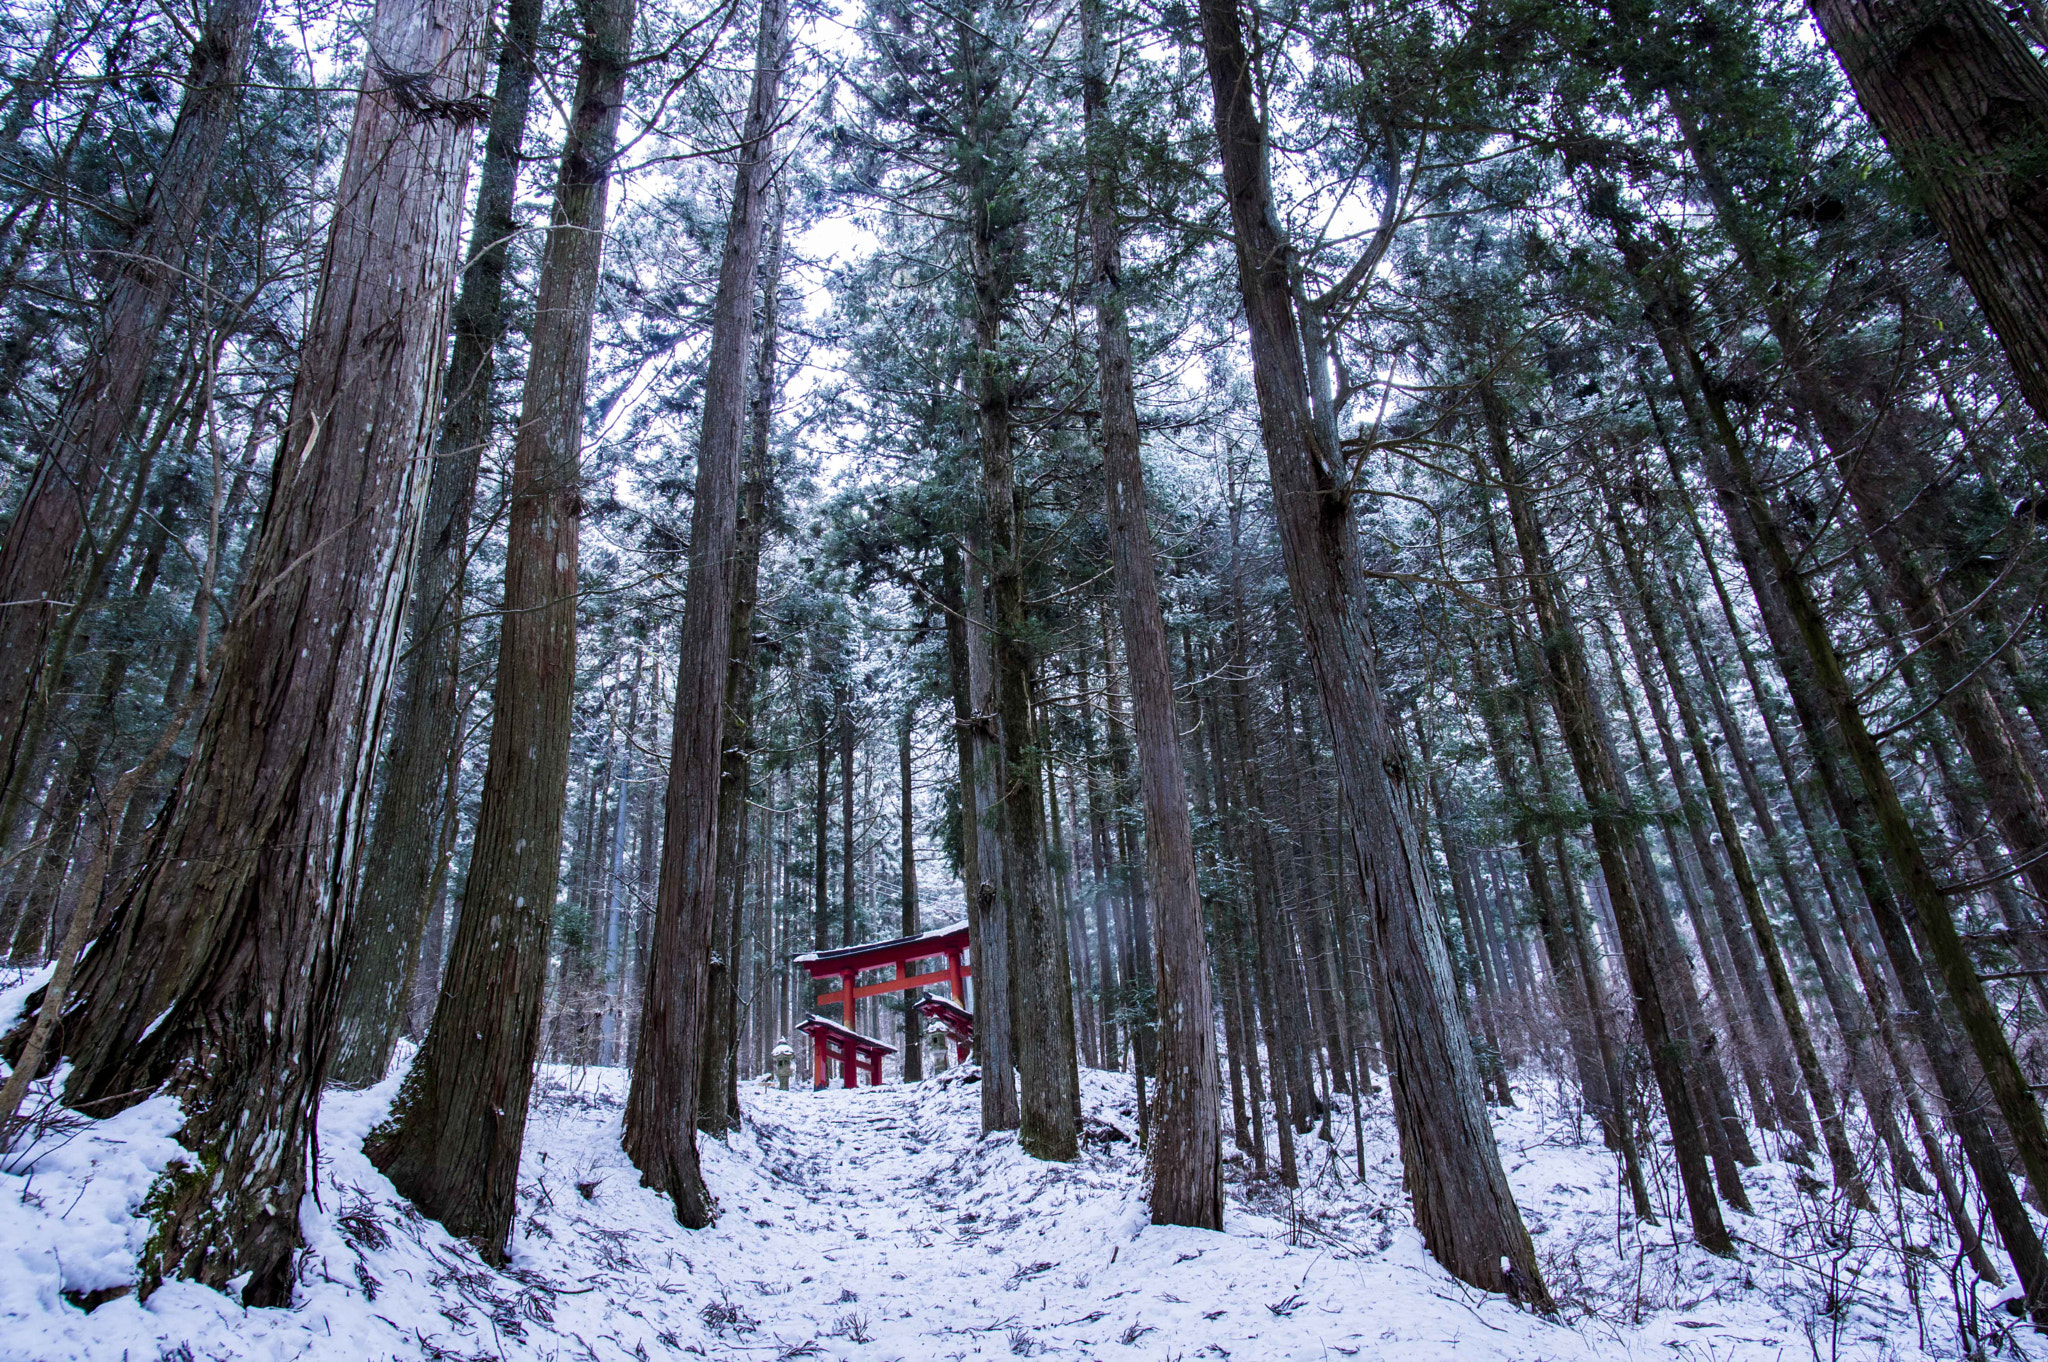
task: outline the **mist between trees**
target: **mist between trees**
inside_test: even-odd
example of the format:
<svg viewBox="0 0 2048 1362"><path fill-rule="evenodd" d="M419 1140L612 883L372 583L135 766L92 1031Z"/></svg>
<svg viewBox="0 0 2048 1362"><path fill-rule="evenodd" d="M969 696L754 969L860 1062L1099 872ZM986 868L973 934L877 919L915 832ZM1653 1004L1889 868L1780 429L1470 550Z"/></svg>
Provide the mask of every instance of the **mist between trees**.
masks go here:
<svg viewBox="0 0 2048 1362"><path fill-rule="evenodd" d="M1283 1195L1345 1118L1363 1170L1365 1095L1386 1091L1415 1225L1450 1274L1545 1314L1555 1303L1497 1150L1490 1110L1555 1089L1614 1155L1630 1213L1729 1256L1759 1162L1787 1158L1851 1213L1918 1197L1955 1260L2048 1324L2048 1121L2048 648L2041 631L2048 497L2048 31L2037 8L1976 0L1282 5L740 0L378 0L343 17L214 0L196 18L135 0L0 14L0 437L11 517L0 557L0 946L15 967L55 966L6 1041L1 1138L21 1146L56 1101L98 1118L163 1091L183 1099L185 1150L151 1192L138 1292L177 1276L287 1306L319 1094L410 1068L364 1149L401 1194L495 1264L506 1254L536 1063L629 1069L623 1148L689 1228L718 1218L698 1141L728 1136L819 992L793 956L967 923L982 1125L1048 1162L1080 1155L1083 1067L1132 1073L1154 1222L1221 1229L1227 1182ZM906 993L860 999L853 1020L909 1083L947 1063Z"/></svg>

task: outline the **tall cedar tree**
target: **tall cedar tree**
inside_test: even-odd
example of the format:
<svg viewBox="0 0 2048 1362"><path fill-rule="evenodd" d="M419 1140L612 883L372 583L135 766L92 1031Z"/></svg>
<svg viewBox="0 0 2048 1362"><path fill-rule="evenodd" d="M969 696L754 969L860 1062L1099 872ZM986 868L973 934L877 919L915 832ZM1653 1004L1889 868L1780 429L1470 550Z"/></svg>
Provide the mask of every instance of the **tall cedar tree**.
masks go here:
<svg viewBox="0 0 2048 1362"><path fill-rule="evenodd" d="M409 1005L427 914L439 905L446 854L448 768L459 746L462 585L477 478L490 433L494 359L506 329L504 291L524 136L544 0L509 0L461 291L453 307L454 342L443 417L408 610L408 644L401 667L384 782L365 855L346 991L338 1020L332 1081L361 1088L383 1079Z"/></svg>
<svg viewBox="0 0 2048 1362"><path fill-rule="evenodd" d="M80 994L65 1016L58 1051L75 1060L64 1098L97 1115L166 1087L184 1096L188 1118L178 1137L192 1156L164 1172L146 1202L153 1229L139 1265L144 1296L171 1274L219 1288L246 1273L245 1304L289 1303L311 1137L325 1075L373 760L389 687L421 505L480 75L488 7L477 0L381 0L365 34L369 53L322 269L263 525L250 556L210 702L150 856L80 968Z"/></svg>
<svg viewBox="0 0 2048 1362"><path fill-rule="evenodd" d="M1371 905L1380 957L1379 1011L1406 1177L1418 1225L1431 1252L1455 1276L1488 1290L1515 1292L1543 1309L1551 1308L1531 1242L1509 1189L1487 1115L1424 859L1412 820L1408 762L1379 690L1365 617L1364 583L1343 464L1312 415L1286 244L1265 181L1266 135L1253 106L1253 76L1235 0L1201 0L1200 19L1259 408L1286 573L1330 727L1356 891Z"/></svg>
<svg viewBox="0 0 2048 1362"><path fill-rule="evenodd" d="M592 323L602 259L608 194L635 22L635 0L590 0L582 9L581 57L543 261L511 475L505 592L490 744L474 841L456 932L431 1028L386 1121L365 1142L370 1158L421 1210L476 1246L489 1262L502 1262L516 1203L518 1168L537 1048L560 863L575 680L581 448Z"/></svg>
<svg viewBox="0 0 2048 1362"><path fill-rule="evenodd" d="M695 1228L709 1225L716 1211L699 1169L695 1138L702 1047L709 1018L708 970L715 916L719 797L735 585L740 480L759 260L767 223L780 78L786 58L787 0L762 0L755 69L738 155L732 204L713 307L699 450L661 862L636 1056L625 1115L624 1147L647 1185L672 1197L680 1223Z"/></svg>
<svg viewBox="0 0 2048 1362"><path fill-rule="evenodd" d="M1082 75L1089 172L1088 218L1095 298L1106 512L1130 679L1145 832L1147 897L1153 914L1158 1084L1149 1116L1150 1209L1153 1222L1222 1229L1220 1162L1220 1079L1204 922L1166 632L1148 518L1122 270L1116 133L1108 123L1109 90L1102 0L1082 0Z"/></svg>

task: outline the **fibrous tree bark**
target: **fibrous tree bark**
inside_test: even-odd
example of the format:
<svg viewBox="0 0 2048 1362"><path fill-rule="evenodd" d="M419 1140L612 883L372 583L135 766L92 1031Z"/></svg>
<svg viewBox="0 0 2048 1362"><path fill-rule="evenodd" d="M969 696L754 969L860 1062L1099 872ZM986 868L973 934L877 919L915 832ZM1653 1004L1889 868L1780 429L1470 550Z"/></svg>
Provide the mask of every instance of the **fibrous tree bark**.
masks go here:
<svg viewBox="0 0 2048 1362"><path fill-rule="evenodd" d="M695 1139L700 1058L708 1012L707 975L716 893L719 791L731 650L742 456L758 269L768 216L779 86L786 55L787 8L784 0L765 0L760 9L754 73L737 156L734 188L712 313L712 338L707 362L691 533L660 870L637 1049L625 1115L624 1147L648 1186L671 1197L680 1222L693 1229L710 1224L716 1210L700 1173Z"/></svg>
<svg viewBox="0 0 2048 1362"><path fill-rule="evenodd" d="M1253 76L1235 0L1202 0L1200 17L1266 452L1287 577L1332 736L1355 889L1371 904L1381 968L1380 1017L1403 1159L1419 1227L1432 1254L1458 1277L1492 1291L1514 1290L1541 1307L1549 1305L1531 1244L1501 1167L1458 1003L1423 856L1412 823L1408 763L1380 696L1364 614L1364 587L1346 469L1311 413L1286 242L1278 226L1265 175L1266 134L1253 108Z"/></svg>
<svg viewBox="0 0 2048 1362"><path fill-rule="evenodd" d="M1108 125L1108 90L1101 0L1083 0L1083 86L1090 147L1089 225L1095 297L1105 496L1136 732L1140 791L1144 806L1147 886L1153 921L1157 1077L1148 1142L1152 1222L1222 1229L1219 1073L1206 941L1170 662L1146 502L1122 270L1115 133Z"/></svg>
<svg viewBox="0 0 2048 1362"><path fill-rule="evenodd" d="M367 27L370 60L359 95L323 266L262 529L251 551L211 697L154 851L80 967L78 997L64 1019L57 1051L75 1060L65 1100L95 1113L167 1086L187 1097L189 1116L178 1137L193 1156L164 1173L148 1202L154 1229L140 1265L144 1295L171 1274L219 1287L247 1273L242 1298L251 1305L289 1302L311 1131L325 1070L373 755L385 708L421 502L484 40L486 8L476 0L382 0Z"/></svg>
<svg viewBox="0 0 2048 1362"><path fill-rule="evenodd" d="M761 268L760 332L753 356L745 465L742 474L731 620L731 646L720 791L717 894L710 973L711 1013L703 1054L698 1125L703 1132L722 1135L738 1128L737 1047L739 1039L738 974L755 739L753 724L760 663L753 632L759 593L759 565L768 525L771 484L771 441L776 392L776 362L782 263L784 197L778 195L768 249Z"/></svg>
<svg viewBox="0 0 2048 1362"><path fill-rule="evenodd" d="M494 358L506 328L503 301L520 161L544 0L508 0L462 287L453 309L454 340L443 417L407 611L408 645L401 661L383 786L366 849L347 984L337 1022L332 1081L361 1088L383 1079L405 1018L427 914L441 900L447 769L461 723L461 595L478 470L490 435Z"/></svg>
<svg viewBox="0 0 2048 1362"><path fill-rule="evenodd" d="M635 18L635 0L596 0L584 8L578 75L547 237L511 475L505 588L489 750L468 873L433 1023L393 1105L391 1117L366 1140L366 1152L400 1192L494 1263L504 1258L516 1203L518 1169L537 1049L561 854L573 714L581 493L580 460L592 325L603 252L608 193Z"/></svg>
<svg viewBox="0 0 2048 1362"><path fill-rule="evenodd" d="M991 647L995 728L999 746L998 791L993 812L1002 842L1002 879L991 883L1009 934L1010 1027L1017 1069L1020 1147L1035 1157L1067 1161L1079 1155L1080 1101L1067 938L1047 880L1042 766L1031 696L1037 659L1026 582L1025 525L1015 467L1012 357L1003 352L1002 328L1014 295L1016 259L1024 230L1018 150L1003 75L1003 58L988 35L964 19L956 24L963 129L956 171L964 201L973 289L974 388L982 461L981 489L993 623ZM978 989L985 994L998 981L984 977Z"/></svg>
<svg viewBox="0 0 2048 1362"><path fill-rule="evenodd" d="M1949 246L1950 258L1971 288L2012 364L2023 394L2038 416L2048 420L2048 155L2048 69L2014 23L1988 0L1809 0L1813 15L1841 62L1860 103L1912 181Z"/></svg>

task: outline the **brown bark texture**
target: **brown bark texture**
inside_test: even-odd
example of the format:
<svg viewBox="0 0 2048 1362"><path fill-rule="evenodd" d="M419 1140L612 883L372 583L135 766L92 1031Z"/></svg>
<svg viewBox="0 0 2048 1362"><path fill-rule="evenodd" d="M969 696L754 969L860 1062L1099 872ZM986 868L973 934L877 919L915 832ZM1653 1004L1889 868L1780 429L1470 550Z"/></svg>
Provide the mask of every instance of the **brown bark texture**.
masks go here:
<svg viewBox="0 0 2048 1362"><path fill-rule="evenodd" d="M505 591L490 743L469 870L433 1024L384 1124L371 1134L365 1149L398 1190L493 1262L503 1261L516 1205L518 1167L537 1048L554 908L560 875L575 679L581 450L592 321L603 251L608 190L635 18L634 0L602 0L585 8L578 75L543 260L511 476Z"/></svg>
<svg viewBox="0 0 2048 1362"><path fill-rule="evenodd" d="M429 485L407 616L408 647L401 661L382 791L372 823L354 921L348 979L338 1020L331 1080L347 1087L366 1087L383 1079L408 1010L427 914L441 899L450 754L459 746L462 588L477 475L490 434L494 357L506 326L502 300L524 134L543 0L509 0L461 291L453 307L454 346L446 385L448 396Z"/></svg>
<svg viewBox="0 0 2048 1362"><path fill-rule="evenodd" d="M2048 70L2016 26L1988 0L1809 0L1814 17L1840 60L1859 101L1910 178L1949 246L1951 259L1972 290L2011 362L2023 395L2039 416L2048 420L2048 151Z"/></svg>
<svg viewBox="0 0 2048 1362"><path fill-rule="evenodd" d="M662 851L638 1042L625 1116L624 1147L647 1185L672 1197L680 1223L695 1229L711 1224L716 1208L700 1172L695 1142L700 1054L708 1012L707 974L715 907L719 800L738 541L739 493L758 269L768 213L779 84L786 55L787 7L783 0L764 0L760 12L754 75L741 138L726 240L713 304L690 544Z"/></svg>
<svg viewBox="0 0 2048 1362"><path fill-rule="evenodd" d="M382 0L367 27L372 60L358 98L323 268L262 528L250 553L215 685L154 852L85 959L57 1049L76 1061L65 1100L95 1113L168 1085L188 1099L181 1141L194 1157L166 1171L147 1202L153 1230L140 1264L142 1294L172 1274L217 1287L246 1272L245 1303L288 1303L312 1128L325 1069L374 752L385 709L422 496L483 48L486 8L475 0Z"/></svg>
<svg viewBox="0 0 2048 1362"><path fill-rule="evenodd" d="M1083 85L1090 146L1089 228L1093 264L1106 507L1136 729L1139 783L1145 816L1146 877L1153 922L1158 1087L1153 1098L1147 1146L1152 1222L1221 1230L1220 1083L1207 949L1169 653L1148 518L1122 271L1113 131L1106 127L1108 99L1101 0L1083 0Z"/></svg>
<svg viewBox="0 0 2048 1362"><path fill-rule="evenodd" d="M1254 111L1251 70L1235 0L1202 0L1200 16L1252 355L1253 372L1286 571L1332 737L1356 888L1370 905L1381 967L1380 1019L1408 1188L1425 1242L1439 1262L1462 1279L1491 1291L1514 1291L1540 1308L1550 1306L1531 1244L1501 1166L1460 1010L1425 861L1413 826L1407 762L1380 695L1363 613L1364 584L1339 451L1327 448L1310 409L1285 245L1264 177L1265 132Z"/></svg>

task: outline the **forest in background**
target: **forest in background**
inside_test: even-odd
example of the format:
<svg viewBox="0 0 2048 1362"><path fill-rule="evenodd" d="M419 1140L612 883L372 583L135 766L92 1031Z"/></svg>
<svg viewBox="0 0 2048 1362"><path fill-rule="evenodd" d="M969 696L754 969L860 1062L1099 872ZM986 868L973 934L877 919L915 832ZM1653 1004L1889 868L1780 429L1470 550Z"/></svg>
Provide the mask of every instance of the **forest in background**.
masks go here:
<svg viewBox="0 0 2048 1362"><path fill-rule="evenodd" d="M717 1218L697 1141L725 1136L816 994L796 954L969 922L982 1125L1055 1162L1079 1151L1082 1067L1132 1072L1155 1222L1219 1228L1226 1147L1254 1182L1294 1187L1310 1142L1384 1085L1422 1239L1451 1274L1544 1312L1553 1304L1487 1117L1536 1083L1566 1091L1622 1170L1631 1213L1730 1255L1748 1168L1789 1157L1844 1208L1923 1198L1954 1257L2047 1324L2048 668L2040 523L2048 503L2048 17L1982 0L1176 3L380 0L371 5L61 1L0 12L0 446L10 518L0 559L0 950L50 976L6 1041L0 1136L18 1154L56 1124L173 1092L188 1152L151 1190L139 1292L177 1276L287 1306L319 1093L411 1068L365 1150L403 1196L494 1262L505 1254L536 1062L628 1069L624 1149L686 1227ZM856 1029L896 1046L906 1082L945 1064L904 995L863 1001Z"/></svg>

